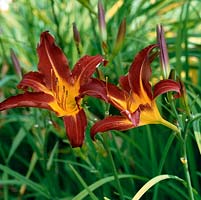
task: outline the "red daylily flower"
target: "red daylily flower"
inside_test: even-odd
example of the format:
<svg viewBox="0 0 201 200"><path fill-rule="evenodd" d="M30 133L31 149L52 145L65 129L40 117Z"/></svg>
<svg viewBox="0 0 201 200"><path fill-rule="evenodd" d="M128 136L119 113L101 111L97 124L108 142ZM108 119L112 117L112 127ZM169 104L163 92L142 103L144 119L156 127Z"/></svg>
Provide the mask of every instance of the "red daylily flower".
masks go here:
<svg viewBox="0 0 201 200"><path fill-rule="evenodd" d="M151 69L150 65L152 61L153 61L157 54L150 52L158 45L150 45L141 51L135 58L129 70L128 75L121 77L119 81L121 88L118 87L112 84L95 79L92 79L91 83L82 88L82 92L88 95L94 96L100 98L116 107L120 111L121 115L117 116L109 116L102 120L95 123L91 129L91 135L93 139L97 132L104 132L110 130L127 130L132 128L149 124L162 124L174 130L174 131L178 131L178 128L176 126L162 118L157 107L156 102L156 97L161 94L165 93L169 91L175 91L180 93L180 84L172 80L163 80L159 82L154 86L154 90L152 92L152 88L149 82L151 75ZM93 84L97 90L93 90L90 84Z"/></svg>
<svg viewBox="0 0 201 200"><path fill-rule="evenodd" d="M39 59L38 68L38 72L30 72L25 74L21 82L19 83L18 88L24 90L24 93L11 97L0 103L0 111L17 107L35 107L48 109L55 112L58 117L63 117L68 137L72 146L77 147L82 145L84 139L84 135L87 123L85 113L81 106L80 88L89 81L97 66L105 60L100 55L92 56L84 56L76 63L73 70L71 72L67 59L60 48L56 45L53 37L47 32L43 32L40 39L40 43L37 49ZM32 88L32 92L30 92L29 88Z"/></svg>

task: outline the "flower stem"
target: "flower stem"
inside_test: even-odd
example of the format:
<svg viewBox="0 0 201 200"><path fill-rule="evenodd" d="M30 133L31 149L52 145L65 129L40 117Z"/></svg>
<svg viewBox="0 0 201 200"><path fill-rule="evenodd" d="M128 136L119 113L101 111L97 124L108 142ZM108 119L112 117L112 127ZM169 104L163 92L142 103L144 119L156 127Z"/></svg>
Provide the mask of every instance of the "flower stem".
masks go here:
<svg viewBox="0 0 201 200"><path fill-rule="evenodd" d="M194 197L192 187L190 175L189 171L188 162L186 150L186 145L184 142L183 147L183 157L181 159L183 165L186 178L188 190L190 200L194 200Z"/></svg>
<svg viewBox="0 0 201 200"><path fill-rule="evenodd" d="M180 133L179 128L173 124L163 119L161 119L160 123L169 128L173 130L174 132L179 133Z"/></svg>
<svg viewBox="0 0 201 200"><path fill-rule="evenodd" d="M108 153L111 163L113 171L114 176L117 186L120 197L121 200L124 200L123 190L122 189L118 176L117 170L115 165L114 160L112 156L112 154L110 148L109 149L107 140L106 136L108 135L103 135L103 144L105 148Z"/></svg>
<svg viewBox="0 0 201 200"><path fill-rule="evenodd" d="M183 165L184 169L184 171L187 183L187 187L189 196L189 200L194 200L193 190L191 182L191 178L190 176L188 163L187 150L186 148L188 135L188 129L190 121L189 120L184 122L182 122L182 121L178 114L174 104L171 98L170 94L168 94L168 97L171 107L172 108L174 113L178 120L179 125L181 128L176 127L176 129L174 130L173 123L172 130L173 130L177 132L179 134L177 134L180 144L181 142L182 150L182 156L180 159ZM163 124L171 128L169 122L165 124ZM191 116L187 116L190 118L191 118ZM183 133L185 134L182 134Z"/></svg>
<svg viewBox="0 0 201 200"><path fill-rule="evenodd" d="M186 144L187 146L188 130L189 121L186 125L184 133L184 136L182 144L183 157L181 157L181 161L183 165L186 178L188 191L189 196L189 200L194 200L193 189L192 187L190 174L189 169L188 162L187 151Z"/></svg>

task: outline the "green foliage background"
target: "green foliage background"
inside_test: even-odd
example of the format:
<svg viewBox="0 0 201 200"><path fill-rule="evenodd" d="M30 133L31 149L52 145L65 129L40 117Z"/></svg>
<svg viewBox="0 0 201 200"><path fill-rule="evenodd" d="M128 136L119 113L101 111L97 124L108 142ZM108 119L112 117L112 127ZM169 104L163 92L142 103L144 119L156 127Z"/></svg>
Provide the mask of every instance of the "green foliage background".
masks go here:
<svg viewBox="0 0 201 200"><path fill-rule="evenodd" d="M125 199L131 199L141 186L150 179L160 174L171 174L185 179L180 156L180 146L178 140L171 131L161 125L153 125L137 128L124 132L114 132L99 134L96 142L92 142L89 135L89 130L96 118L103 118L108 111L108 105L96 99L86 97L85 106L89 120L85 143L82 148L72 149L66 137L62 120L57 118L54 114L47 111L34 108L19 108L6 111L0 113L0 199L8 200L17 199L58 199L62 200L75 199L102 199L106 197L110 199L119 199L118 183L115 179L115 174L118 174L121 188ZM101 69L110 82L117 83L119 77L126 73L136 53L149 44L156 43L156 24L163 24L167 40L171 67L175 69L186 85L191 113L196 114L201 113L201 16L200 12L201 2L197 0L166 1L160 0L136 0L114 1L102 0L106 14L108 55L105 56L110 59L107 67ZM37 56L36 49L39 38L41 32L48 30L54 35L58 45L63 49L72 67L81 56L87 54L91 55L104 54L101 47L101 39L98 26L97 8L98 0L40 0L16 0L11 3L8 11L0 13L0 102L8 97L19 93L15 86L22 79L16 72L10 56L11 48L15 53L20 63L23 73L37 69ZM147 192L141 199L173 199L177 200L188 199L187 189L184 184L171 179L162 182ZM193 134L193 127L189 126L188 152L190 172L196 199L200 199L201 189L201 159L198 147ZM122 47L116 55L112 55L119 26L125 17L127 25L126 36ZM82 55L78 54L73 38L72 23L75 22L80 33L82 46ZM174 123L175 116L160 100L158 104L164 117ZM153 66L153 80L161 76L159 62L155 62ZM185 113L182 113L182 104L178 101L178 108L181 112L181 120L185 121ZM200 135L201 125L200 119L196 124L196 133ZM119 3L119 8L112 14L112 8ZM110 113L117 112L110 108ZM89 186L94 184L94 190ZM76 196L81 192L80 196Z"/></svg>

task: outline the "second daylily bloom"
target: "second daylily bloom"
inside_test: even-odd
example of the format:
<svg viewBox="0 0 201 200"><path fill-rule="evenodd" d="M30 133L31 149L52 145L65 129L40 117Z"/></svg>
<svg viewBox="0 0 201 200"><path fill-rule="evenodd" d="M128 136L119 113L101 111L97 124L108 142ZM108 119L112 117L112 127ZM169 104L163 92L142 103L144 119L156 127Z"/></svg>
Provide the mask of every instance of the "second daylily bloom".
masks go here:
<svg viewBox="0 0 201 200"><path fill-rule="evenodd" d="M94 56L84 56L76 63L74 68L71 72L67 59L60 48L56 45L53 37L47 32L43 32L41 35L40 43L37 49L39 59L38 68L38 72L30 72L25 74L18 86L19 89L23 89L25 92L16 96L11 97L0 103L0 111L17 107L35 107L48 109L55 112L58 117L63 117L64 122L69 140L73 147L81 146L84 139L84 135L87 123L85 113L81 106L80 89L83 85L87 83L98 65L105 61L100 55ZM32 91L28 90L32 87Z"/></svg>
<svg viewBox="0 0 201 200"><path fill-rule="evenodd" d="M132 128L149 124L162 124L170 128L175 131L178 131L178 128L173 124L165 120L160 114L156 104L156 97L161 94L165 93L169 91L175 91L180 93L180 84L172 80L163 80L159 82L154 86L154 90L152 92L152 88L149 82L151 75L151 69L150 65L153 60L157 54L155 53L151 54L152 50L158 45L150 45L141 51L135 58L129 70L128 75L121 77L119 81L121 88L118 87L112 84L95 79L93 79L91 84L96 85L96 90L91 90L90 83L85 87L83 89L83 93L100 98L111 104L115 107L120 111L121 115L117 116L109 116L102 120L95 123L91 129L91 133L92 139L97 132L104 132L110 130L127 130Z"/></svg>

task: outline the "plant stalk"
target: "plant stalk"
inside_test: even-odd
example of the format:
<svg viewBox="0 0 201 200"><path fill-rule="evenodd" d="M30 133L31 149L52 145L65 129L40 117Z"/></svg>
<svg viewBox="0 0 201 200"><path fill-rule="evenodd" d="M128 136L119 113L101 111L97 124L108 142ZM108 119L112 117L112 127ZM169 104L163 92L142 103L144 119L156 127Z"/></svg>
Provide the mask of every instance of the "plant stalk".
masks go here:
<svg viewBox="0 0 201 200"><path fill-rule="evenodd" d="M183 147L183 158L182 156L181 161L183 165L186 178L188 191L189 196L189 200L194 200L193 190L192 188L191 179L189 171L188 161L186 147L186 140L184 140Z"/></svg>
<svg viewBox="0 0 201 200"><path fill-rule="evenodd" d="M179 131L177 135L182 146L182 155L181 159L180 159L183 165L184 169L184 171L187 183L188 192L189 196L189 200L194 200L193 189L192 187L190 174L189 169L188 163L187 150L186 148L188 135L188 129L190 121L188 121L184 126L184 123L183 123L178 115L177 111L173 102L171 99L169 94L168 93L168 98L170 102L171 108L172 108L174 112L176 117L177 117L180 128L178 129ZM181 133L183 132L184 134ZM190 117L189 115L188 117Z"/></svg>
<svg viewBox="0 0 201 200"><path fill-rule="evenodd" d="M107 138L103 136L103 141L104 139L103 143L104 141L104 146L106 150L108 153L111 163L113 171L114 176L117 186L120 197L121 200L124 200L123 190L122 189L118 176L117 170L115 165L114 160L112 156L112 154L110 148L108 146Z"/></svg>

